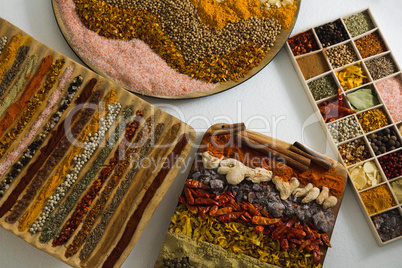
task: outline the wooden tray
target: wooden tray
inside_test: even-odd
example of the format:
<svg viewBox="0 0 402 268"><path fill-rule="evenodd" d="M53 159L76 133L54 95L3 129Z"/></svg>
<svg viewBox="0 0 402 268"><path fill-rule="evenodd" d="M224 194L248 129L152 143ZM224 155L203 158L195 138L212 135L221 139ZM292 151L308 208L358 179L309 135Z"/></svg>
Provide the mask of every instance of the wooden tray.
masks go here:
<svg viewBox="0 0 402 268"><path fill-rule="evenodd" d="M37 54L40 59L48 55L52 55L54 59L63 58L65 62L61 73L69 66L74 66L74 72L72 78L81 75L84 79L83 85L76 95L77 97L91 78L98 79L97 88L101 88L108 92L114 88L118 96L117 101L122 104L122 109L128 105L132 105L135 111L144 110L144 119L154 116L155 127L157 123L163 123L165 127L159 139L146 156L149 160L154 161L155 165L150 165L146 168L140 168L131 183L128 191L122 200L108 226L104 235L94 250L87 259L82 260L78 257L79 253L69 258L64 257L66 246L53 247L51 241L45 244L39 242L39 233L32 235L27 231L21 232L17 229L18 221L14 224L10 224L5 221L8 212L0 220L0 226L37 248L55 257L73 267L100 267L111 254L129 225L129 219L137 219L135 231L128 236L130 242L123 247L124 250L115 264L116 268L120 266L129 254L152 215L182 166L182 161L187 157L195 138L195 133L193 129L176 118L153 106L123 89L118 85L89 70L36 40L31 41L29 55ZM27 38L27 34L10 23L0 18L0 36L7 36L9 41L17 33ZM13 192L14 187L26 173L26 167L14 181L10 188L0 200L0 208L4 203ZM98 156L101 148L98 148L87 164L78 175L77 183ZM160 173L168 155L176 156L177 160L171 162L170 168L165 172ZM172 152L178 143L180 136L185 139L180 151ZM59 122L72 110L74 105L70 105ZM18 143L27 131L26 129L14 143ZM42 145L46 146L50 134ZM77 232L76 232L66 245L69 245ZM124 174L133 168L132 163ZM28 165L35 161L36 155ZM159 181L154 179L160 174ZM38 112L31 121L35 121ZM115 190L110 197L114 198ZM98 196L92 204L96 203ZM112 153L106 161L112 157ZM103 188L99 194L103 194ZM110 205L110 199L106 206ZM99 218L95 225L99 224ZM108 130L106 137L110 134ZM115 149L119 146L117 142ZM87 192L83 191L82 196Z"/></svg>
<svg viewBox="0 0 402 268"><path fill-rule="evenodd" d="M232 88L246 81L252 77L256 74L272 61L279 52L285 43L292 31L300 10L301 0L298 0L297 5L297 12L293 21L292 25L286 30L282 30L278 36L274 45L259 65L250 70L250 72L236 82L234 81L230 81L220 84L216 87L208 91L204 92L196 92L188 94L171 96L166 96L149 94L145 94L137 92L133 92L145 96L166 99L184 99L197 98L211 95L219 93ZM89 59L78 50L72 41L71 37L69 33L66 29L65 24L61 17L60 12L57 6L56 0L52 0L53 9L59 27L68 44L79 58L91 69L101 75L112 80L114 80L109 77L100 69L95 65L91 63Z"/></svg>
<svg viewBox="0 0 402 268"><path fill-rule="evenodd" d="M400 141L402 137L398 129L402 124L402 122L395 122L391 116L387 107L377 89L376 82L382 81L391 77L401 77L402 73L400 68L378 25L369 9L364 9L323 23L290 36L292 37L309 30L313 31L316 40L319 45L319 49L313 52L295 57L288 43L286 45L290 58L313 108L334 152L338 152L338 159L346 166L338 150L339 146L350 142L357 139L363 139L371 154L370 158L358 163L348 166L348 168L356 166L368 161L374 161L381 174L382 182L376 186L358 190L350 179L350 185L355 196L379 246L382 246L402 238L402 236L397 237L386 242L382 241L376 229L371 217L394 209L398 210L402 218L402 204L398 202L390 184L392 182L402 178L402 176L388 180L385 175L378 160L380 157L393 152L400 151L401 147L377 156L374 152L367 137L371 134L387 128L392 128ZM378 108L382 108L385 112L390 123L385 127L366 133L363 130L359 125L362 134L353 138L337 143L329 132L328 125L323 119L319 110L318 105L323 102L334 98L333 96L316 101L313 96L308 86L308 83L322 77L327 76L332 76L338 86L342 91L342 95L348 108L352 108L350 104L347 100L346 95L360 88L370 87L373 88L380 104L348 116L343 117L329 124L333 124L345 118L350 117L354 118L359 123L357 115L369 110ZM335 72L341 70L347 66L357 64L355 62L339 68L334 69L325 55L325 58L330 69L329 71L312 78L306 81L300 69L296 60L305 56L317 53L322 53L326 55L323 51L346 43L351 44L353 49L358 57L357 62L361 62L364 70L369 77L369 82L359 87L348 90L344 90L336 77ZM361 192L380 186L385 185L392 193L396 205L386 210L373 214L369 215L360 196ZM323 48L315 31L315 28L337 19L341 20L349 36L347 40L325 48ZM355 45L354 41L374 32L378 32L387 49L385 52L369 57L363 59ZM367 70L366 61L379 57L387 55L391 56L398 70L395 73L377 80L373 79ZM343 20L360 12L367 12L375 27L367 32L352 38Z"/></svg>
<svg viewBox="0 0 402 268"><path fill-rule="evenodd" d="M341 195L337 197L339 202L332 209L335 215L335 219L334 226L335 226L336 221L340 208L342 202L347 180L347 172L344 166L340 163L322 155L318 153L317 154L326 159L332 163L335 170L329 174L333 175L336 174L344 179L343 183L344 189ZM192 169L189 174L189 178L191 178L192 171L194 170L197 165L202 165L202 153L207 149L203 146L204 142L208 143L209 141L205 139L212 136L206 134L216 135L220 130L224 128L228 128L229 125L225 124L215 124L209 128L205 134L202 142L200 143L202 144L196 154ZM289 149L292 144L287 142L276 139L250 130L245 130L246 135L248 133L259 137L260 139L285 149ZM326 254L328 249L327 247L323 248L321 247L322 256L321 257L321 264L323 264L325 259ZM155 266L155 268L159 268L164 267L161 263L161 258L159 257ZM331 239L333 232L333 228L327 234ZM164 245L162 243L162 252ZM298 186L302 188L302 185Z"/></svg>

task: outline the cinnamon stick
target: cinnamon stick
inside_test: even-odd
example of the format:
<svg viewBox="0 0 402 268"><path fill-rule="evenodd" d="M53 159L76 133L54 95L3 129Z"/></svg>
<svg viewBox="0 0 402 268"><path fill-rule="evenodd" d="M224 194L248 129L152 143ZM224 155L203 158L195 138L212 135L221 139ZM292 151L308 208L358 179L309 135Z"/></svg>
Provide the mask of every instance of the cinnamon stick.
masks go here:
<svg viewBox="0 0 402 268"><path fill-rule="evenodd" d="M313 163L318 165L327 170L331 169L333 165L333 163L327 159L318 154L312 150L306 147L302 144L298 142L296 142L289 148L294 152L299 152L301 151L305 153L304 156L310 158Z"/></svg>
<svg viewBox="0 0 402 268"><path fill-rule="evenodd" d="M265 139L263 139L259 137L248 132L247 137L251 140L259 144L261 144L269 148L293 159L301 163L306 166L310 166L311 164L311 160L303 155L289 150L283 147L277 145Z"/></svg>
<svg viewBox="0 0 402 268"><path fill-rule="evenodd" d="M309 167L287 156L276 151L271 149L265 145L252 140L247 137L243 134L239 132L239 135L243 143L250 148L268 156L275 158L273 157L281 158L285 161L284 164L285 164L293 168L294 168L298 169L302 171L307 171Z"/></svg>
<svg viewBox="0 0 402 268"><path fill-rule="evenodd" d="M222 135L233 134L237 133L246 129L245 124L243 123L237 123L235 124L221 124L221 126L213 126L211 129L213 135L216 136Z"/></svg>

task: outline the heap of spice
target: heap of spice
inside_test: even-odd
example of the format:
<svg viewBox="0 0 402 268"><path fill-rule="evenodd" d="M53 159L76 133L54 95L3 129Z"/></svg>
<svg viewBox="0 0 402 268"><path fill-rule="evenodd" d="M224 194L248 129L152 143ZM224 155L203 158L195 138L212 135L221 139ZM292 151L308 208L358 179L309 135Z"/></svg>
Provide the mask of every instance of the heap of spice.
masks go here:
<svg viewBox="0 0 402 268"><path fill-rule="evenodd" d="M400 204L402 204L402 178L392 182L391 185L392 191L394 192L395 196Z"/></svg>
<svg viewBox="0 0 402 268"><path fill-rule="evenodd" d="M2 52L7 43L8 37L6 36L2 36L0 39L0 56Z"/></svg>
<svg viewBox="0 0 402 268"><path fill-rule="evenodd" d="M378 155L391 151L392 151L401 146L401 143L393 129L387 128L375 133L371 134L367 137L375 154Z"/></svg>
<svg viewBox="0 0 402 268"><path fill-rule="evenodd" d="M360 195L362 202L363 202L368 213L370 215L381 212L396 205L396 204L393 198L390 190L387 185L384 184L360 193Z"/></svg>
<svg viewBox="0 0 402 268"><path fill-rule="evenodd" d="M331 75L327 75L310 82L308 85L313 96L316 101L329 97L336 95L338 91L337 88L338 88L335 81Z"/></svg>
<svg viewBox="0 0 402 268"><path fill-rule="evenodd" d="M335 101L325 101L318 105L318 107L323 118L326 123L329 123L348 115L354 114L356 112L355 111L348 108L344 107L344 101L343 96L340 89L338 89L338 92L337 97Z"/></svg>
<svg viewBox="0 0 402 268"><path fill-rule="evenodd" d="M288 39L288 43L292 51L294 56L297 56L305 54L319 49L319 47L314 35L312 31L310 30L311 31L304 32Z"/></svg>
<svg viewBox="0 0 402 268"><path fill-rule="evenodd" d="M402 78L399 74L399 76L388 78L377 83L376 84L377 89L380 94L382 99L387 107L393 120L396 122L402 121L402 104L401 106L402 98Z"/></svg>
<svg viewBox="0 0 402 268"><path fill-rule="evenodd" d="M355 91L346 95L347 98L352 107L353 110L358 111L366 110L366 109L370 108L379 104L379 100L373 92L375 92L375 91L372 86L370 86L366 88L362 88Z"/></svg>
<svg viewBox="0 0 402 268"><path fill-rule="evenodd" d="M370 153L363 139L360 138L339 146L338 145L338 150L341 155L342 158L346 165L347 166L360 162L361 162L371 157Z"/></svg>
<svg viewBox="0 0 402 268"><path fill-rule="evenodd" d="M366 61L365 63L370 74L373 79L373 80L377 80L381 78L385 77L394 73L397 72L397 68L394 62L391 57L388 55Z"/></svg>
<svg viewBox="0 0 402 268"><path fill-rule="evenodd" d="M351 16L343 20L352 38L362 34L371 30L375 27L371 18L367 10L363 12L359 13Z"/></svg>
<svg viewBox="0 0 402 268"><path fill-rule="evenodd" d="M366 111L357 115L358 119L363 130L366 133L373 131L386 126L389 124L388 118L383 109L381 108L377 108L375 109Z"/></svg>
<svg viewBox="0 0 402 268"><path fill-rule="evenodd" d="M387 178L390 179L398 177L402 175L402 152L400 149L399 151L383 156L378 159L383 170Z"/></svg>
<svg viewBox="0 0 402 268"><path fill-rule="evenodd" d="M346 44L345 44L334 47L324 51L329 61L334 69L341 67L354 62L358 60L358 58L352 47L350 43Z"/></svg>
<svg viewBox="0 0 402 268"><path fill-rule="evenodd" d="M381 177L380 172L376 165L373 161L368 161L363 164L359 164L353 167L349 168L350 177L354 184L357 189L358 190L362 190L362 189L370 187L375 186L381 182Z"/></svg>
<svg viewBox="0 0 402 268"><path fill-rule="evenodd" d="M358 122L355 118L354 116L349 116L333 123L329 125L328 124L328 129L332 137L336 143L339 143L359 136L363 134L363 133Z"/></svg>
<svg viewBox="0 0 402 268"><path fill-rule="evenodd" d="M337 20L315 28L315 31L323 47L326 47L339 43L348 39L348 35L345 28L342 23L340 19Z"/></svg>
<svg viewBox="0 0 402 268"><path fill-rule="evenodd" d="M376 55L383 52L387 51L387 49L383 41L378 32L374 32L355 41L356 47L357 47L362 58L365 58Z"/></svg>
<svg viewBox="0 0 402 268"><path fill-rule="evenodd" d="M377 231L382 241L385 242L394 238L398 237L402 235L402 218L398 210L397 209L393 209L393 210L388 211L378 215L372 217L372 220Z"/></svg>
<svg viewBox="0 0 402 268"><path fill-rule="evenodd" d="M368 82L368 78L366 74L364 72L361 66L361 65L360 61L359 63L347 67L341 71L337 72L335 72L338 79L342 87L345 91L348 90L358 87Z"/></svg>
<svg viewBox="0 0 402 268"><path fill-rule="evenodd" d="M314 54L305 56L300 58L296 60L302 72L305 79L306 80L308 80L318 75L326 72L330 70L330 69L326 60L323 54L324 53L319 52Z"/></svg>

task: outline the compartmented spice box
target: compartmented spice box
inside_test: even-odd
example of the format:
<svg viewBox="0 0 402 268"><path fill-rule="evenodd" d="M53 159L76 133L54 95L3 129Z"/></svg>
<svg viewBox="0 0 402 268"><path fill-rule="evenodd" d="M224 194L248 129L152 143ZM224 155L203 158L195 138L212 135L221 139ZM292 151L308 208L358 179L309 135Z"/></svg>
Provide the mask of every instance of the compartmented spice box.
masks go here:
<svg viewBox="0 0 402 268"><path fill-rule="evenodd" d="M162 198L178 173L193 144L195 133L189 126L128 92L116 84L98 75L61 54L47 47L6 21L0 18L0 226L41 250L74 267L119 267L129 254Z"/></svg>
<svg viewBox="0 0 402 268"><path fill-rule="evenodd" d="M338 151L339 158L347 168L352 188L367 220L380 246L402 238L402 77L401 70L383 35L369 9L366 9L323 24L291 36L287 43L287 49L308 97L334 150Z"/></svg>

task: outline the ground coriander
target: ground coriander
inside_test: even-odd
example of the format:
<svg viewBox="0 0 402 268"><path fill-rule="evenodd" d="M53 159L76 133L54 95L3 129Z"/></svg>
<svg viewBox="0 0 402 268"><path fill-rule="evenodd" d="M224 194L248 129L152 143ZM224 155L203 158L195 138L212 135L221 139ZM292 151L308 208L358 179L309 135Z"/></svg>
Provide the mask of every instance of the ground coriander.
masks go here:
<svg viewBox="0 0 402 268"><path fill-rule="evenodd" d="M322 52L318 53L317 53L310 55L305 56L296 60L303 74L305 79L307 80L330 70L330 69Z"/></svg>

